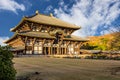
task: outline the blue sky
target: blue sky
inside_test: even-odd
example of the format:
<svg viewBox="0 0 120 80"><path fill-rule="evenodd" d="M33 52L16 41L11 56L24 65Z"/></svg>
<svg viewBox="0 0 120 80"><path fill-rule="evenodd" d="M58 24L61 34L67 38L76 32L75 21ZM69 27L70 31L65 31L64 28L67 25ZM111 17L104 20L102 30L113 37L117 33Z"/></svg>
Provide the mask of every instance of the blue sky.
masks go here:
<svg viewBox="0 0 120 80"><path fill-rule="evenodd" d="M10 38L14 33L9 31L10 29L11 28L15 26L19 23L23 16L28 16L34 14L36 10L39 10L39 13L50 15L48 14L53 13L54 16L65 21L82 27L83 28L73 33L75 35L81 36L82 37L86 36L101 35L109 33L112 28L113 30L116 26L120 25L120 0L0 0L0 38L0 44L3 45L3 41Z"/></svg>

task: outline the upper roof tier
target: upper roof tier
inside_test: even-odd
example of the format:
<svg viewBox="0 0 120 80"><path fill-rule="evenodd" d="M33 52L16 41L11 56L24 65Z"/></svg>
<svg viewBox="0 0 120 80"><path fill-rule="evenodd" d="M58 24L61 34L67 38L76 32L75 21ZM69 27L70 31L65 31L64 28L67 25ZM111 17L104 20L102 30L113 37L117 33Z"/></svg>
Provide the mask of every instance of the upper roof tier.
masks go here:
<svg viewBox="0 0 120 80"><path fill-rule="evenodd" d="M75 30L80 29L80 26L75 25L61 20L55 17L51 14L49 15L50 16L41 14L37 11L36 10L36 14L28 17L24 17L19 24L15 27L10 30L13 31L17 30L24 21L32 22L42 24L53 26L58 27L62 27L66 28L77 29Z"/></svg>

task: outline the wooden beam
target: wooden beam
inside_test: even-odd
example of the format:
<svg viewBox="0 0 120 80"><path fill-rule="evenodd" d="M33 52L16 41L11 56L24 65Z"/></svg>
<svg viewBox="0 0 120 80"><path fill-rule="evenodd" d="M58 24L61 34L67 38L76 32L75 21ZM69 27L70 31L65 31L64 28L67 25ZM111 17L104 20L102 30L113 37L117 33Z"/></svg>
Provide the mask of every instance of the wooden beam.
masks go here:
<svg viewBox="0 0 120 80"><path fill-rule="evenodd" d="M47 29L47 32L49 32L51 28L51 27L50 25Z"/></svg>
<svg viewBox="0 0 120 80"><path fill-rule="evenodd" d="M42 25L40 25L39 30L40 32L42 28Z"/></svg>
<svg viewBox="0 0 120 80"><path fill-rule="evenodd" d="M70 35L73 31L74 30L70 30Z"/></svg>

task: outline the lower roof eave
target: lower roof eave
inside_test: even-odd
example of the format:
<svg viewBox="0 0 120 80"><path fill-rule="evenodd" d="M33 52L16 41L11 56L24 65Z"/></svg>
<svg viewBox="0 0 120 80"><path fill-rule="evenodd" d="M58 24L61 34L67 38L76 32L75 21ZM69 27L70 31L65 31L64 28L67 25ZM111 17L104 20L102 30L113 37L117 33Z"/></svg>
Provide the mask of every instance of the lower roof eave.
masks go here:
<svg viewBox="0 0 120 80"><path fill-rule="evenodd" d="M86 42L90 40L81 40L69 39L64 39L63 40L69 41L73 41L82 42Z"/></svg>

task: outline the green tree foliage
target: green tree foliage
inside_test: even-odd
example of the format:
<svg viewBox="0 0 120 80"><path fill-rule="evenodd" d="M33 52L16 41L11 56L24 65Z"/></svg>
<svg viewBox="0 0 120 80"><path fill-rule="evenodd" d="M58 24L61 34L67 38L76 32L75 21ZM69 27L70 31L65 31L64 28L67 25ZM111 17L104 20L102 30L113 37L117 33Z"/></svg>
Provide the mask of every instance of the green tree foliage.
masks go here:
<svg viewBox="0 0 120 80"><path fill-rule="evenodd" d="M104 50L108 50L108 44L107 46L109 39L105 38L101 38L100 41L100 43L96 45L97 47L93 49Z"/></svg>
<svg viewBox="0 0 120 80"><path fill-rule="evenodd" d="M108 48L108 44L107 46L109 39L105 38L101 38L98 43L98 41L97 40L94 44L89 42L81 47L82 49L93 50L107 50Z"/></svg>
<svg viewBox="0 0 120 80"><path fill-rule="evenodd" d="M14 69L13 62L12 63L13 56L12 52L9 51L10 47L6 46L2 47L1 45L0 48L0 80L15 80L15 78L16 70Z"/></svg>
<svg viewBox="0 0 120 80"><path fill-rule="evenodd" d="M112 30L113 35L114 37L110 44L110 49L113 50L120 50L120 25L119 25L117 26L116 26L114 30Z"/></svg>
<svg viewBox="0 0 120 80"><path fill-rule="evenodd" d="M85 44L82 46L81 45L81 49L93 50L99 46L91 45L88 43L87 43Z"/></svg>
<svg viewBox="0 0 120 80"><path fill-rule="evenodd" d="M113 34L114 38L111 42L110 45L110 49L113 50L120 50L120 32L117 32Z"/></svg>

